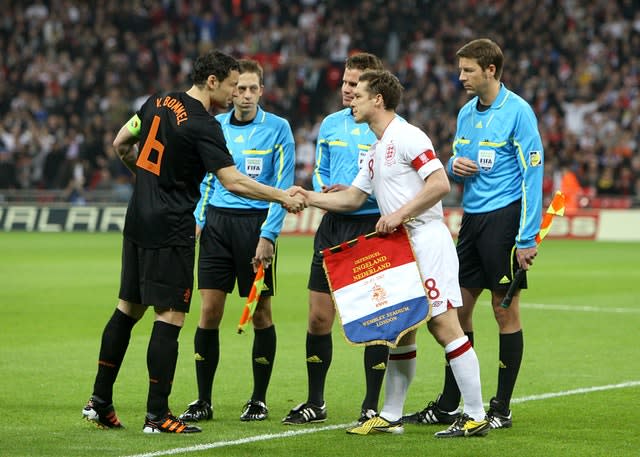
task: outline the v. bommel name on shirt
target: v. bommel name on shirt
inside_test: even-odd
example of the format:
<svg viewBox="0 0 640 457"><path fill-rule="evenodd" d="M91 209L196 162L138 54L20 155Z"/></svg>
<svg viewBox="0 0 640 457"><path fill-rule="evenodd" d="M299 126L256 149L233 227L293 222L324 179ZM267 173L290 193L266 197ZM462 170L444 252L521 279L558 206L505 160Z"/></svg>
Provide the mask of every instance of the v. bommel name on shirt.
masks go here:
<svg viewBox="0 0 640 457"><path fill-rule="evenodd" d="M186 110L183 104L178 100L174 98L169 96L165 96L164 98L160 97L156 98L156 106L159 108L164 107L168 108L173 111L176 116L176 120L177 126L188 119L188 115Z"/></svg>

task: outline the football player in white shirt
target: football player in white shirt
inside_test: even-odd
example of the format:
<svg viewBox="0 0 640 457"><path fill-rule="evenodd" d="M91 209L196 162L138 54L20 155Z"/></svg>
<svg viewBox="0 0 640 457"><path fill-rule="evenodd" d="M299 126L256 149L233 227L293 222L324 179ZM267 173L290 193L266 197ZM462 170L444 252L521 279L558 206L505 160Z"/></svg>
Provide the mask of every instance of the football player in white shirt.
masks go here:
<svg viewBox="0 0 640 457"><path fill-rule="evenodd" d="M464 408L449 428L436 433L435 437L452 437L485 436L490 429L483 407L478 359L474 350L459 324L456 308L463 305L458 280L458 262L453 240L444 222L441 200L450 190L448 178L428 136L418 128L396 117L395 110L400 101L403 89L398 79L388 71L366 71L360 77L351 106L357 122L366 122L378 139L371 147L364 165L350 187L342 191L331 193L317 193L298 188L305 196L308 204L330 211L353 211L365 202L369 195L375 194L382 214L376 226L377 232L390 233L401 224L405 224L416 256L432 307L431 318L427 325L430 332L443 348L464 398ZM390 350L383 407L379 415L355 427L348 429L346 433L362 435L378 432L403 433L402 412L408 388L415 374L416 360L416 330L403 335L397 347Z"/></svg>

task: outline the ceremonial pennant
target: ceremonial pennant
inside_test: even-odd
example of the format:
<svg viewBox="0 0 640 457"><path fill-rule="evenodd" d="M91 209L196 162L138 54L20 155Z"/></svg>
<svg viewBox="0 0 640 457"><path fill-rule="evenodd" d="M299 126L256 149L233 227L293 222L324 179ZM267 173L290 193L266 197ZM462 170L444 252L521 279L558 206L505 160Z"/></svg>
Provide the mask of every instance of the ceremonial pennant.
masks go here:
<svg viewBox="0 0 640 457"><path fill-rule="evenodd" d="M332 298L336 307L347 342L354 345L365 345L382 344L392 347L396 346L402 335L427 321L430 316L430 306L420 274L406 230L401 226L390 235L369 234L331 248L323 250L324 266L330 286Z"/></svg>

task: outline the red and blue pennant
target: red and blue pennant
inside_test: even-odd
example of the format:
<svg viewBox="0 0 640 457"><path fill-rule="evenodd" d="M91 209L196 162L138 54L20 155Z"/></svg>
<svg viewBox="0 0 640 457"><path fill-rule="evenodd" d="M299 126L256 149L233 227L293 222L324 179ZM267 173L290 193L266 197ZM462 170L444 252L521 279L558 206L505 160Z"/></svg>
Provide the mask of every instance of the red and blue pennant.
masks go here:
<svg viewBox="0 0 640 457"><path fill-rule="evenodd" d="M375 233L364 235L335 247L323 250L324 266L330 286L333 300L339 315L346 339L350 343L356 345L384 344L395 348L402 335L426 322L430 317L430 307L420 273L406 230L401 225L395 232L385 235Z"/></svg>

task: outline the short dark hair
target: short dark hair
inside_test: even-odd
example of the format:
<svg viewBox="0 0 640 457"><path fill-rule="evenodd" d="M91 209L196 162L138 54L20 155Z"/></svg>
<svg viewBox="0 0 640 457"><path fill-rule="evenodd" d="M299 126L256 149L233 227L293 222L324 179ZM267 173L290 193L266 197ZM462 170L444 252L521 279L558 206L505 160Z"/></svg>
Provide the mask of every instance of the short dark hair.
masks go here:
<svg viewBox="0 0 640 457"><path fill-rule="evenodd" d="M383 70L384 66L381 60L376 56L370 53L363 52L359 52L352 55L347 58L345 62L345 69L371 70Z"/></svg>
<svg viewBox="0 0 640 457"><path fill-rule="evenodd" d="M247 59L240 59L238 61L241 75L243 73L253 73L258 75L259 79L259 84L263 86L263 69L259 62L255 60Z"/></svg>
<svg viewBox="0 0 640 457"><path fill-rule="evenodd" d="M368 83L367 92L373 95L381 94L384 101L385 110L395 110L401 101L402 95L404 88L397 77L387 70L367 70L362 73L359 78L359 81L365 81Z"/></svg>
<svg viewBox="0 0 640 457"><path fill-rule="evenodd" d="M191 74L191 78L194 84L199 86L205 84L209 76L214 75L220 81L225 80L233 70L239 71L240 68L237 60L230 56L219 51L212 50L196 58Z"/></svg>
<svg viewBox="0 0 640 457"><path fill-rule="evenodd" d="M489 65L493 64L496 69L495 74L495 78L499 80L501 77L504 61L504 56L500 47L493 41L487 38L480 38L469 42L463 46L455 53L458 58L467 58L476 60L478 64L483 70L487 69Z"/></svg>

